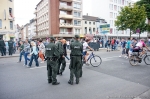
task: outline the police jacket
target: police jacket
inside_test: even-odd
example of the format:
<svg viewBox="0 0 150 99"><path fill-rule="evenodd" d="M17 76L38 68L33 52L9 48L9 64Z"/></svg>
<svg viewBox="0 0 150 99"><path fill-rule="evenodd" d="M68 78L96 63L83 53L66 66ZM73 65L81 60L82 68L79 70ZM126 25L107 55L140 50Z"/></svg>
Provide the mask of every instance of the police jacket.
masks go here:
<svg viewBox="0 0 150 99"><path fill-rule="evenodd" d="M0 40L0 47L4 47L5 45L4 40Z"/></svg>
<svg viewBox="0 0 150 99"><path fill-rule="evenodd" d="M14 43L11 39L9 42L8 40L8 46L10 47L14 47Z"/></svg>
<svg viewBox="0 0 150 99"><path fill-rule="evenodd" d="M55 44L55 43L50 42L49 44L45 46L45 57L48 58L59 57L59 53Z"/></svg>
<svg viewBox="0 0 150 99"><path fill-rule="evenodd" d="M70 46L71 52L71 56L82 56L83 49L83 45L78 41L73 41L75 42L72 42Z"/></svg>

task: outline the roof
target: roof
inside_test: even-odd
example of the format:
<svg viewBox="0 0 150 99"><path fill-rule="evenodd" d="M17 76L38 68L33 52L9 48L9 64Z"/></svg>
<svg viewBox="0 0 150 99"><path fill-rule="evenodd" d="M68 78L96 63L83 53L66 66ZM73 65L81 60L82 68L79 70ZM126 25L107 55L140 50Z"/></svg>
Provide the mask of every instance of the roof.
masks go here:
<svg viewBox="0 0 150 99"><path fill-rule="evenodd" d="M83 20L92 21L96 21L103 20L104 24L106 22L105 19L104 19L97 17L85 15L83 15Z"/></svg>

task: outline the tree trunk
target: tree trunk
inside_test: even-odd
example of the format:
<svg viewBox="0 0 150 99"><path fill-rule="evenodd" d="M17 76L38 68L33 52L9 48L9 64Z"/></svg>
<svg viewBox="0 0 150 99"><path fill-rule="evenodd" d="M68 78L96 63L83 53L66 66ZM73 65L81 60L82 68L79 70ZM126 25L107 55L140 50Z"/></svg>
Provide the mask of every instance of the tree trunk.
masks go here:
<svg viewBox="0 0 150 99"><path fill-rule="evenodd" d="M131 29L130 31L130 40L131 38Z"/></svg>

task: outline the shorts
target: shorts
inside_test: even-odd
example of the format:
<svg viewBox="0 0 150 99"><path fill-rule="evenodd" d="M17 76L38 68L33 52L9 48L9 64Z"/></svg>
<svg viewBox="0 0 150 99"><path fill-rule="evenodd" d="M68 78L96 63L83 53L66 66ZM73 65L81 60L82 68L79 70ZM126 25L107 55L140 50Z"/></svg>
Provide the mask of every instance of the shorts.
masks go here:
<svg viewBox="0 0 150 99"><path fill-rule="evenodd" d="M87 53L87 51L83 51L83 55L84 57Z"/></svg>
<svg viewBox="0 0 150 99"><path fill-rule="evenodd" d="M141 52L143 50L139 47L135 47L134 49L133 47L133 52Z"/></svg>

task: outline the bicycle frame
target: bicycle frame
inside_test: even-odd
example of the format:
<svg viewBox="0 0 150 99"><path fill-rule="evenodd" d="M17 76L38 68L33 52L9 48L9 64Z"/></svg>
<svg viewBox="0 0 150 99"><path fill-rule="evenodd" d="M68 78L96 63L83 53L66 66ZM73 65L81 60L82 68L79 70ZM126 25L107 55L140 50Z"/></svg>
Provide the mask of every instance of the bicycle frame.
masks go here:
<svg viewBox="0 0 150 99"><path fill-rule="evenodd" d="M92 51L87 60L87 61L93 57L94 57L94 53ZM95 61L95 58L94 59Z"/></svg>

